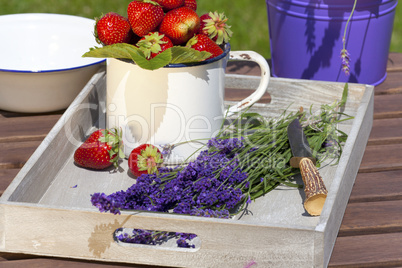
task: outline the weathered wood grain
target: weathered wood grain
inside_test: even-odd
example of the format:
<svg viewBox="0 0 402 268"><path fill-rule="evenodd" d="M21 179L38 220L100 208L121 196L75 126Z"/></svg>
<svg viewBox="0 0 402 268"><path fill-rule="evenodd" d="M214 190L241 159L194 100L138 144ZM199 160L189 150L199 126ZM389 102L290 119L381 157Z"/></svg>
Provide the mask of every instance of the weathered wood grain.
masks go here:
<svg viewBox="0 0 402 268"><path fill-rule="evenodd" d="M4 191L9 185L20 170L19 168L5 168L1 169L0 167L0 196L2 195Z"/></svg>
<svg viewBox="0 0 402 268"><path fill-rule="evenodd" d="M250 90L244 89L230 88L226 88L225 91L225 100L228 101L240 101L244 99L250 95ZM270 103L271 101L271 97L269 93L265 93L257 103Z"/></svg>
<svg viewBox="0 0 402 268"><path fill-rule="evenodd" d="M375 88L375 94L378 95L397 94L401 94L402 92L402 88L400 80L400 73L398 72L389 72L388 71L386 80Z"/></svg>
<svg viewBox="0 0 402 268"><path fill-rule="evenodd" d="M358 173L349 201L349 203L364 202L383 201L398 200L402 200L402 170L394 170L392 171L377 172L365 173Z"/></svg>
<svg viewBox="0 0 402 268"><path fill-rule="evenodd" d="M402 94L392 94L388 95L375 95L374 112L374 119L398 118L402 117Z"/></svg>
<svg viewBox="0 0 402 268"><path fill-rule="evenodd" d="M42 140L59 119L61 117L61 113L51 114L38 115L34 115L30 116L25 114L12 116L8 113L0 110L0 142L11 142L15 136L15 141L25 140L29 139L34 140Z"/></svg>
<svg viewBox="0 0 402 268"><path fill-rule="evenodd" d="M387 65L387 72L402 72L402 54L400 53L394 52L390 52L389 55L389 57Z"/></svg>
<svg viewBox="0 0 402 268"><path fill-rule="evenodd" d="M368 146L366 148L361 165L360 166L359 172L363 173L396 170L402 169L402 162L401 160L402 144L396 144L378 145Z"/></svg>
<svg viewBox="0 0 402 268"><path fill-rule="evenodd" d="M21 168L26 162L39 145L40 145L41 141L35 141L12 142L0 143L0 152L2 152L0 155L0 169L8 169Z"/></svg>
<svg viewBox="0 0 402 268"><path fill-rule="evenodd" d="M362 235L386 233L391 233L402 232L402 200L394 200L392 201L369 202L357 203L349 203L345 212L338 236L339 237L357 235Z"/></svg>
<svg viewBox="0 0 402 268"><path fill-rule="evenodd" d="M329 267L336 268L334 267L351 268L382 267L395 267L402 266L402 256L401 252L402 244L402 232L392 233L356 236L338 237L330 262Z"/></svg>
<svg viewBox="0 0 402 268"><path fill-rule="evenodd" d="M236 74L249 75L260 76L260 68L258 64L254 62L242 62L240 65L239 62L233 61L229 61L227 65L226 72L226 73L231 74Z"/></svg>
<svg viewBox="0 0 402 268"><path fill-rule="evenodd" d="M374 120L368 143L368 145L382 145L402 143L402 117L400 118L395 118L378 120Z"/></svg>

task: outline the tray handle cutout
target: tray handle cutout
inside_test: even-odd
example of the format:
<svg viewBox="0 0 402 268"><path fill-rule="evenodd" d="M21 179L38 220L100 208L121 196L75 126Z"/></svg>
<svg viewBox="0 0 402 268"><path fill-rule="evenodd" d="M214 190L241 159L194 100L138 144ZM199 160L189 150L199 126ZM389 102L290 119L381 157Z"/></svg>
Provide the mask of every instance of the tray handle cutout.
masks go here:
<svg viewBox="0 0 402 268"><path fill-rule="evenodd" d="M196 234L190 233L182 233L170 231L165 231L151 230L132 228L121 227L115 230L113 234L114 241L120 246L141 247L141 248L146 247L178 251L195 252L199 250L201 245L201 240Z"/></svg>

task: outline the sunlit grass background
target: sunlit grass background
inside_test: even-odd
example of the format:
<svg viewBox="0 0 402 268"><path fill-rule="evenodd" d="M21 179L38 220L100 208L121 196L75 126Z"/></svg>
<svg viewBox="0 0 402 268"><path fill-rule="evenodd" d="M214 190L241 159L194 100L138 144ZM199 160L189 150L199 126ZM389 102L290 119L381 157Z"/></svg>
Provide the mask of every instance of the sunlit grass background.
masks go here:
<svg viewBox="0 0 402 268"><path fill-rule="evenodd" d="M249 0L198 0L198 8L197 13L200 15L209 11L215 11L224 12L229 19L232 29L235 33L231 41L232 50L253 50L268 58L270 57L269 38L267 18L266 5L264 0L253 1ZM101 14L113 11L125 16L127 13L126 9L131 0L0 0L0 14L26 13L30 12L55 13L76 15L91 18L97 17ZM395 22L390 51L395 52L402 52L402 9L399 4L396 11Z"/></svg>

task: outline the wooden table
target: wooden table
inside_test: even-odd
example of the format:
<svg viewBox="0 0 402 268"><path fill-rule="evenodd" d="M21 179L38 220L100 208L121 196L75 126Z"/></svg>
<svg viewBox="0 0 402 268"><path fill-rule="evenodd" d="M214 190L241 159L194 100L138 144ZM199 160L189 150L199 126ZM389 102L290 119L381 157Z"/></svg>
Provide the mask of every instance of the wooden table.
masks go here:
<svg viewBox="0 0 402 268"><path fill-rule="evenodd" d="M368 144L357 176L334 248L330 262L328 267L389 267L402 266L402 54L392 52L389 56L387 80L375 88L374 117L373 126ZM0 194L4 191L30 156L39 145L46 135L61 116L63 111L45 114L19 114L0 111ZM17 254L0 253L0 267L100 267L123 267L128 265L90 262ZM233 64L228 67L228 72L255 75L259 75L259 69L254 65L248 65L243 63L239 65ZM232 100L241 99L244 94L241 90L228 90L226 98ZM269 102L269 96L264 96L262 102Z"/></svg>

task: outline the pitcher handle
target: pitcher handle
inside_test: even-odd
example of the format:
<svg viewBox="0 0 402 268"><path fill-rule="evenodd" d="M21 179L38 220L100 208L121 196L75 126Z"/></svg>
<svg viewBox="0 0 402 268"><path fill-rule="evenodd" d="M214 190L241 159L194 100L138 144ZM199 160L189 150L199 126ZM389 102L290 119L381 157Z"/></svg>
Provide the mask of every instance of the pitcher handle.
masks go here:
<svg viewBox="0 0 402 268"><path fill-rule="evenodd" d="M236 60L241 61L253 61L257 63L260 67L261 71L261 78L260 83L256 90L249 96L241 101L240 101L235 105L229 108L227 115L230 116L250 106L256 102L264 95L267 90L270 77L270 68L265 58L261 55L256 52L252 51L231 51L229 56L229 60L232 61Z"/></svg>

